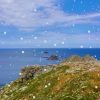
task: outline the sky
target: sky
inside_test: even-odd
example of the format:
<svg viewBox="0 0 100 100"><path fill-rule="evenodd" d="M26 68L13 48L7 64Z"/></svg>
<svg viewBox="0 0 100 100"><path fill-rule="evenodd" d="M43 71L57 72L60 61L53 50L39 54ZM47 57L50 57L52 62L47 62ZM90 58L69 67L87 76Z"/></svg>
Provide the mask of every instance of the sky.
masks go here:
<svg viewBox="0 0 100 100"><path fill-rule="evenodd" d="M0 48L100 48L100 0L0 0Z"/></svg>

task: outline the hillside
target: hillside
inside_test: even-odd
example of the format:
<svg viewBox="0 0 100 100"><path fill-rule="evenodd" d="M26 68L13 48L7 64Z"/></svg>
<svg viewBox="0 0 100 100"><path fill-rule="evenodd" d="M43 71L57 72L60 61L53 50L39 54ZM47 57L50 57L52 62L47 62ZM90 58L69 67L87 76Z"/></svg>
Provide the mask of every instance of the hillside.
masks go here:
<svg viewBox="0 0 100 100"><path fill-rule="evenodd" d="M21 71L20 76L21 74L20 78L13 82L3 87L0 91L0 100L41 100L100 100L100 62L89 56L86 56L82 58L78 56L73 56L63 61L59 64L55 65L43 66L34 66L26 67L23 69Z"/></svg>

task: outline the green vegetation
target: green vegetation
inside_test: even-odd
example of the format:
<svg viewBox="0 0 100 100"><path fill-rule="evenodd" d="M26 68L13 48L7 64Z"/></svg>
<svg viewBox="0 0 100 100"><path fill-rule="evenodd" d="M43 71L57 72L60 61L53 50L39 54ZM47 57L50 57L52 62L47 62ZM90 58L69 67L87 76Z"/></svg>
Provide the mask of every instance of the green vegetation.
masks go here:
<svg viewBox="0 0 100 100"><path fill-rule="evenodd" d="M50 67L37 67L33 66L22 69L21 73L21 77L15 81L8 85L7 85L1 89L0 94L0 100L40 100L100 100L100 62L95 60L89 56L88 56L81 58L78 56L74 56L70 58L57 65L53 65ZM24 81L22 80L23 78L24 80Z"/></svg>

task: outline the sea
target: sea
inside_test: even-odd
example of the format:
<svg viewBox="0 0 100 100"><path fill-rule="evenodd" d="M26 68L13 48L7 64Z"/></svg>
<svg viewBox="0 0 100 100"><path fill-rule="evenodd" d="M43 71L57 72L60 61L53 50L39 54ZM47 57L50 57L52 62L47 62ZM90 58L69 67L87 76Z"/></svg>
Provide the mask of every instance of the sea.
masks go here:
<svg viewBox="0 0 100 100"><path fill-rule="evenodd" d="M44 48L43 49L37 48L33 49L35 48L23 48L19 49L0 49L0 86L2 86L6 84L8 84L13 81L17 79L19 76L20 70L26 66L37 65L46 65L57 64L61 62L63 60L73 55L77 55L84 56L88 54L94 57L98 60L100 60L100 48L96 49L98 48L91 49L93 48L87 49L84 48L80 49L73 49L69 48L71 49L65 48L54 48L50 49ZM59 60L48 60L47 58L51 56L52 55L57 55L59 58Z"/></svg>

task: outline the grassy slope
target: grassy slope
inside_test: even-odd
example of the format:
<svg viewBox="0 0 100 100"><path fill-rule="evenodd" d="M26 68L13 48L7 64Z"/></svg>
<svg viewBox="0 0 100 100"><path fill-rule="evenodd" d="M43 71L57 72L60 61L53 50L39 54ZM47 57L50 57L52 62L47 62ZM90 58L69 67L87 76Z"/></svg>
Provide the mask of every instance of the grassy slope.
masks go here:
<svg viewBox="0 0 100 100"><path fill-rule="evenodd" d="M100 66L94 65L93 66L89 63L75 63L77 62L69 63L64 62L61 64L57 65L57 67L46 73L40 75L35 78L29 80L24 82L24 83L19 82L19 79L9 85L4 87L1 92L0 99L1 100L34 100L32 99L41 100L100 100Z"/></svg>

